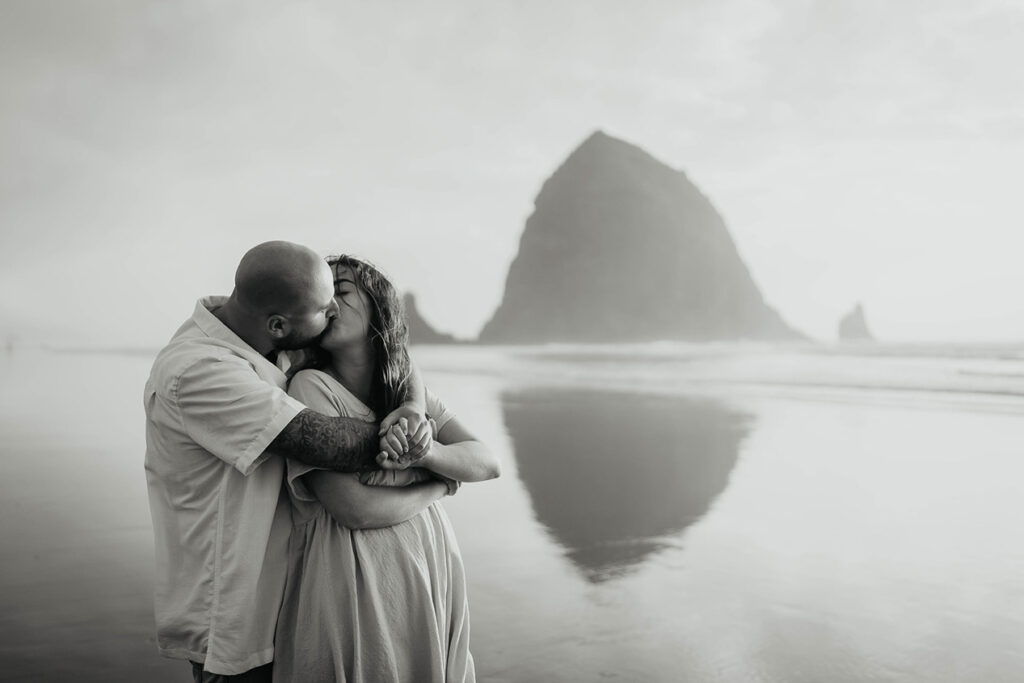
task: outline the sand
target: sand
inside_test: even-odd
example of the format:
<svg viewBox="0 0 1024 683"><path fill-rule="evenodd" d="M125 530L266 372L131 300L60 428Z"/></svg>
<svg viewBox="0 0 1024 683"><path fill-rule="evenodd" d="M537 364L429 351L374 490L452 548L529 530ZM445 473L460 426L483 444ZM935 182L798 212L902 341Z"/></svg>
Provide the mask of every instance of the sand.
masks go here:
<svg viewBox="0 0 1024 683"><path fill-rule="evenodd" d="M1024 421L1017 415L933 403L924 407L870 397L822 400L749 392L661 395L524 381L494 373L459 373L458 349L423 364L428 382L503 459L503 478L467 487L446 502L469 573L474 655L482 681L673 680L726 681L1008 681L1024 679L1019 643L1024 639L1024 547L1015 528L1023 513ZM144 448L141 394L150 361L146 356L33 354L0 359L0 544L1 552L0 664L5 680L190 681L188 665L159 658L153 640L151 594L152 550L142 462Z"/></svg>

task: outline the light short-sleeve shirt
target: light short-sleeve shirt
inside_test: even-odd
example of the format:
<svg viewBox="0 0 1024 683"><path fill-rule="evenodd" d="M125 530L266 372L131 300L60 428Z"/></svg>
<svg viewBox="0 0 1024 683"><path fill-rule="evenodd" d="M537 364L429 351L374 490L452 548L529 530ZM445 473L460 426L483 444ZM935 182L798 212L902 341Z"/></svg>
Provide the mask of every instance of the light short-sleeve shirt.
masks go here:
<svg viewBox="0 0 1024 683"><path fill-rule="evenodd" d="M266 447L305 406L287 394L285 373L230 331L211 311L227 300L219 296L199 300L193 314L155 359L144 393L147 445L145 463L156 550L155 610L158 648L164 656L201 662L210 673L237 674L273 661L273 637L286 577L287 547L291 524L287 498L281 495L284 469L283 458L270 457Z"/></svg>

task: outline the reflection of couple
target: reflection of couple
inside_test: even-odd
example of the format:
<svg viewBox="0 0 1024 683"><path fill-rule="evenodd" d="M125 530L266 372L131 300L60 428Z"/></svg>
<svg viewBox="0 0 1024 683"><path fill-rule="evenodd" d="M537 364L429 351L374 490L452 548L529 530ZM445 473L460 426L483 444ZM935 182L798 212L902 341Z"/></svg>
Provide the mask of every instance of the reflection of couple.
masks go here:
<svg viewBox="0 0 1024 683"><path fill-rule="evenodd" d="M499 463L423 385L406 351L407 330L394 288L374 267L346 256L326 262L306 247L275 241L255 247L240 261L231 297L204 299L157 357L145 390L147 425L146 469L156 544L156 614L159 650L166 656L191 660L196 681L473 681L475 676L468 644L469 630L465 578L457 544L439 499L457 489L459 481L478 481L497 476ZM300 357L277 352L306 349Z"/></svg>

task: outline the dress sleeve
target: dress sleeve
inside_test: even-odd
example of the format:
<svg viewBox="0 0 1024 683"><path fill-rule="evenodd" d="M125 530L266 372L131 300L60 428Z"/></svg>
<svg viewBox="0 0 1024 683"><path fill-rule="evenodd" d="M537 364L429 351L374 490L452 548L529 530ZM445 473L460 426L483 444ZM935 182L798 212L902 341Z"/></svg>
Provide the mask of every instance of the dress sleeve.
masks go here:
<svg viewBox="0 0 1024 683"><path fill-rule="evenodd" d="M266 449L288 423L305 407L278 387L264 381L244 358L229 356L202 358L190 366L176 379L175 396L183 429L203 448L247 476L270 455Z"/></svg>
<svg viewBox="0 0 1024 683"><path fill-rule="evenodd" d="M445 424L455 417L455 416L444 404L439 397L428 388L425 389L426 398L426 412L429 417L435 420L439 432Z"/></svg>
<svg viewBox="0 0 1024 683"><path fill-rule="evenodd" d="M318 372L309 370L302 370L291 379L288 390L289 395L313 411L332 417L340 417L347 416L347 412ZM314 494L306 485L302 477L309 472L324 468L320 468L290 458L286 460L286 482L292 496L298 500L313 502L317 500Z"/></svg>

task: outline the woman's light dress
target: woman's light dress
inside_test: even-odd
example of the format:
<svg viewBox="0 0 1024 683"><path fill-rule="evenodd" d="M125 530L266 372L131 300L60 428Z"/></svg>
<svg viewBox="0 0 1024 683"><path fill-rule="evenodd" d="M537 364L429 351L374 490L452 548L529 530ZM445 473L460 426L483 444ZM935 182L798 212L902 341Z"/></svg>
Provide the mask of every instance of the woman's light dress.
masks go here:
<svg viewBox="0 0 1024 683"><path fill-rule="evenodd" d="M473 659L469 651L469 616L464 569L456 539L444 509L436 502L411 519L386 529L351 530L337 523L305 485L303 475L316 469L288 459L286 476L293 522L289 548L289 574L275 640L274 681L311 682L475 682ZM331 376L317 370L304 370L294 377L288 391L311 409L327 415L356 417L375 422L372 412ZM428 395L427 412L441 426L452 417L435 397Z"/></svg>

